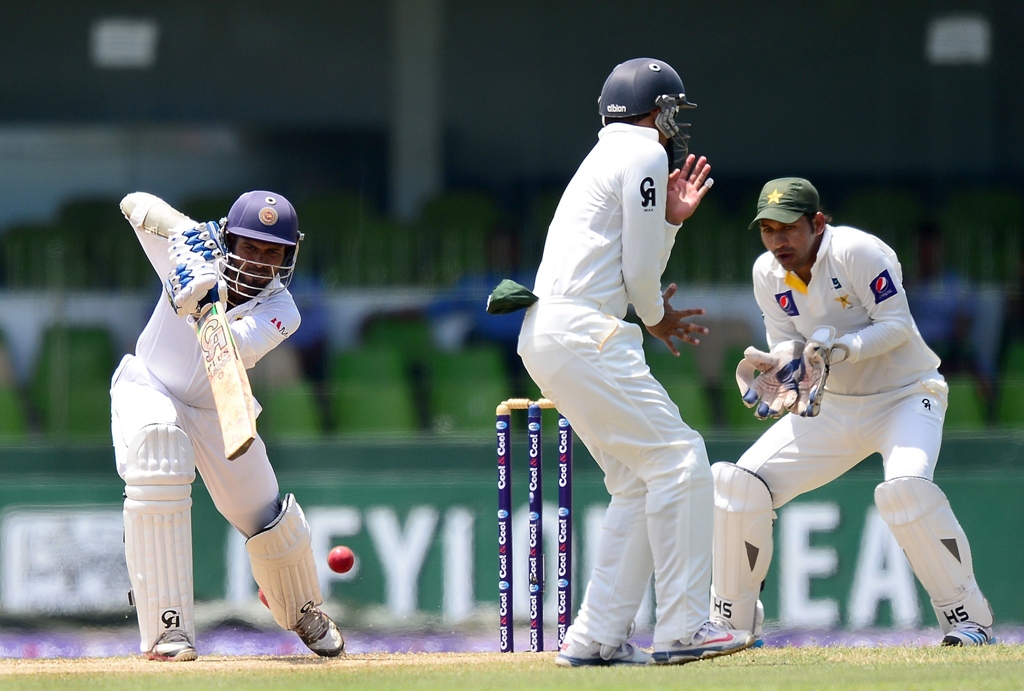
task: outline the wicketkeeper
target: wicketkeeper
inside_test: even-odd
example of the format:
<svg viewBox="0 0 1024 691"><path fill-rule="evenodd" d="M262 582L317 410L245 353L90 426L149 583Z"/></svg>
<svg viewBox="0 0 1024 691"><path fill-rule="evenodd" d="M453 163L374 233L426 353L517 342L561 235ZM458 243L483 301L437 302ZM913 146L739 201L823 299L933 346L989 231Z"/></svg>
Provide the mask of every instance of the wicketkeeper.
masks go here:
<svg viewBox="0 0 1024 691"><path fill-rule="evenodd" d="M218 510L245 537L254 579L263 591L276 623L294 631L311 650L322 656L336 656L344 651L344 640L335 623L319 609L322 599L312 551L309 525L293 495L280 496L277 479L258 434L249 449L232 462L227 459L219 419L197 337L191 325L205 299L226 298L227 318L245 368L249 368L297 329L301 319L287 288L293 274L301 236L293 206L281 195L266 191L254 191L241 195L221 222L187 223L169 239L143 231L143 220L160 199L145 193L133 193L129 222L166 291L136 343L135 354L126 355L113 375L111 390L113 442L118 472L125 482L124 520L126 557L141 636L140 650L150 659L184 661L196 659L194 618L190 487L198 470Z"/></svg>
<svg viewBox="0 0 1024 691"><path fill-rule="evenodd" d="M744 400L761 418L780 417L736 463L714 463L715 482L714 550L711 616L740 629L760 631L764 612L757 597L771 561L774 511L794 498L830 482L876 451L883 459L884 481L875 488L874 501L929 596L944 635L942 645L962 646L987 644L992 638L993 613L974 579L970 546L942 490L932 481L941 443L948 388L938 369L941 361L922 340L909 309L897 254L877 237L851 227L830 225L831 219L820 211L818 193L808 180L799 178L770 180L761 191L754 222L768 251L757 259L753 268L754 293L764 317L770 353L748 348L736 374Z"/></svg>

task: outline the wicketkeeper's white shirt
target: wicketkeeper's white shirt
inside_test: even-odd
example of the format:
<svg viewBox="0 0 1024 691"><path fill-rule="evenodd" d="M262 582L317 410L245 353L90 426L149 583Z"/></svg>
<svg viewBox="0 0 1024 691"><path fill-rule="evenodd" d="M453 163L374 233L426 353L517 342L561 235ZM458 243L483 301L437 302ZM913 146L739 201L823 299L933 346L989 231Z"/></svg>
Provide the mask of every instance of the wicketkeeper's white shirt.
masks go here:
<svg viewBox="0 0 1024 691"><path fill-rule="evenodd" d="M214 403L195 330L185 319L176 315L167 298L159 300L146 326L137 341L135 353L144 363L149 372L165 386L170 394L186 405L203 408L214 408ZM300 316L290 293L286 290L269 297L257 297L231 309L226 313L245 368L251 368L266 354L282 342L300 326ZM147 256L162 283L172 268L167 252L168 241L163 237L147 233L137 226L133 226Z"/></svg>
<svg viewBox="0 0 1024 691"><path fill-rule="evenodd" d="M911 314L902 281L902 270L895 252L879 238L852 227L826 225L809 284L784 269L769 251L756 260L752 271L755 296L764 318L769 346L790 340L806 340L819 326L831 325L851 352L848 360L832 367L826 389L843 395L868 395L897 389L921 380L940 379L937 369L941 361L924 342Z"/></svg>
<svg viewBox="0 0 1024 691"><path fill-rule="evenodd" d="M644 324L654 325L662 321L664 310L660 280L670 255L679 226L666 222L665 214L668 173L665 148L660 144L657 129L616 123L599 130L599 141L582 163L563 194L549 228L543 256L536 278L534 292L540 297L584 298L596 302L605 313L624 318L630 302Z"/></svg>

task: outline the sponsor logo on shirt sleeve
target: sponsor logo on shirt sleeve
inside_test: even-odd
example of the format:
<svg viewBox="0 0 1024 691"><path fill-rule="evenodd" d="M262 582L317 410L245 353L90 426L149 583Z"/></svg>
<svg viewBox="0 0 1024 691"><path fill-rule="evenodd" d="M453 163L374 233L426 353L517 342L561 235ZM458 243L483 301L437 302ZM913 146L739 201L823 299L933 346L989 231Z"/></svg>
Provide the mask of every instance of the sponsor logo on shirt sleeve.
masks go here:
<svg viewBox="0 0 1024 691"><path fill-rule="evenodd" d="M640 184L640 193L642 201L642 207L646 210L651 210L656 207L656 191L654 181L652 177L645 177Z"/></svg>
<svg viewBox="0 0 1024 691"><path fill-rule="evenodd" d="M284 337L290 335L280 319L276 317L270 318L270 322Z"/></svg>
<svg viewBox="0 0 1024 691"><path fill-rule="evenodd" d="M875 303L878 304L898 293L897 289L889 274L888 270L884 270L874 278L870 284L870 288L875 298Z"/></svg>
<svg viewBox="0 0 1024 691"><path fill-rule="evenodd" d="M799 310L798 310L794 300L792 291L790 290L775 295L776 301L786 314L794 317L799 315Z"/></svg>

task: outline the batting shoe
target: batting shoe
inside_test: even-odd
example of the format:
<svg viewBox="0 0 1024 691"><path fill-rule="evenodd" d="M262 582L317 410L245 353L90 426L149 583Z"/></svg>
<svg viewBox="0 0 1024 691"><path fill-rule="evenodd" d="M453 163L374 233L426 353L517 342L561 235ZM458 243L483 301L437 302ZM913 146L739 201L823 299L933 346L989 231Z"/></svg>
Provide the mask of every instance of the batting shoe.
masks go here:
<svg viewBox="0 0 1024 691"><path fill-rule="evenodd" d="M944 636L941 642L941 646L980 646L995 642L991 628L987 627L969 621L958 624L949 632Z"/></svg>
<svg viewBox="0 0 1024 691"><path fill-rule="evenodd" d="M582 642L574 639L564 641L555 660L555 664L565 667L636 665L647 665L651 656L630 643L625 642L618 646L605 645L594 641Z"/></svg>
<svg viewBox="0 0 1024 691"><path fill-rule="evenodd" d="M310 607L293 629L307 647L321 657L335 657L341 655L345 648L345 641L339 629L329 616L316 607Z"/></svg>
<svg viewBox="0 0 1024 691"><path fill-rule="evenodd" d="M176 629L165 633L160 636L153 647L145 654L148 659L162 661L194 661L198 657L194 646L183 631Z"/></svg>
<svg viewBox="0 0 1024 691"><path fill-rule="evenodd" d="M676 642L663 649L654 651L650 664L658 665L681 664L735 653L752 646L755 641L754 635L748 631L733 629L717 621L706 621L693 636L689 643Z"/></svg>

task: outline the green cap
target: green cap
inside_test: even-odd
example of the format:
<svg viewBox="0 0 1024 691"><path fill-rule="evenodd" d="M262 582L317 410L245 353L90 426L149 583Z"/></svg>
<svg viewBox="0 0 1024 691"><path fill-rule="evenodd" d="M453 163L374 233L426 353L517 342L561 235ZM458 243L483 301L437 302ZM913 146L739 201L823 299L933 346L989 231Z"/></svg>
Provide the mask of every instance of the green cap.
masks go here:
<svg viewBox="0 0 1024 691"><path fill-rule="evenodd" d="M793 223L805 214L814 214L818 212L820 203L818 192L808 180L802 178L786 177L772 180L765 184L758 198L757 213L749 228L757 228L761 219L773 220L783 223Z"/></svg>
<svg viewBox="0 0 1024 691"><path fill-rule="evenodd" d="M527 288L510 279L503 279L487 299L486 311L490 314L495 315L506 314L527 308L538 301L538 297Z"/></svg>

